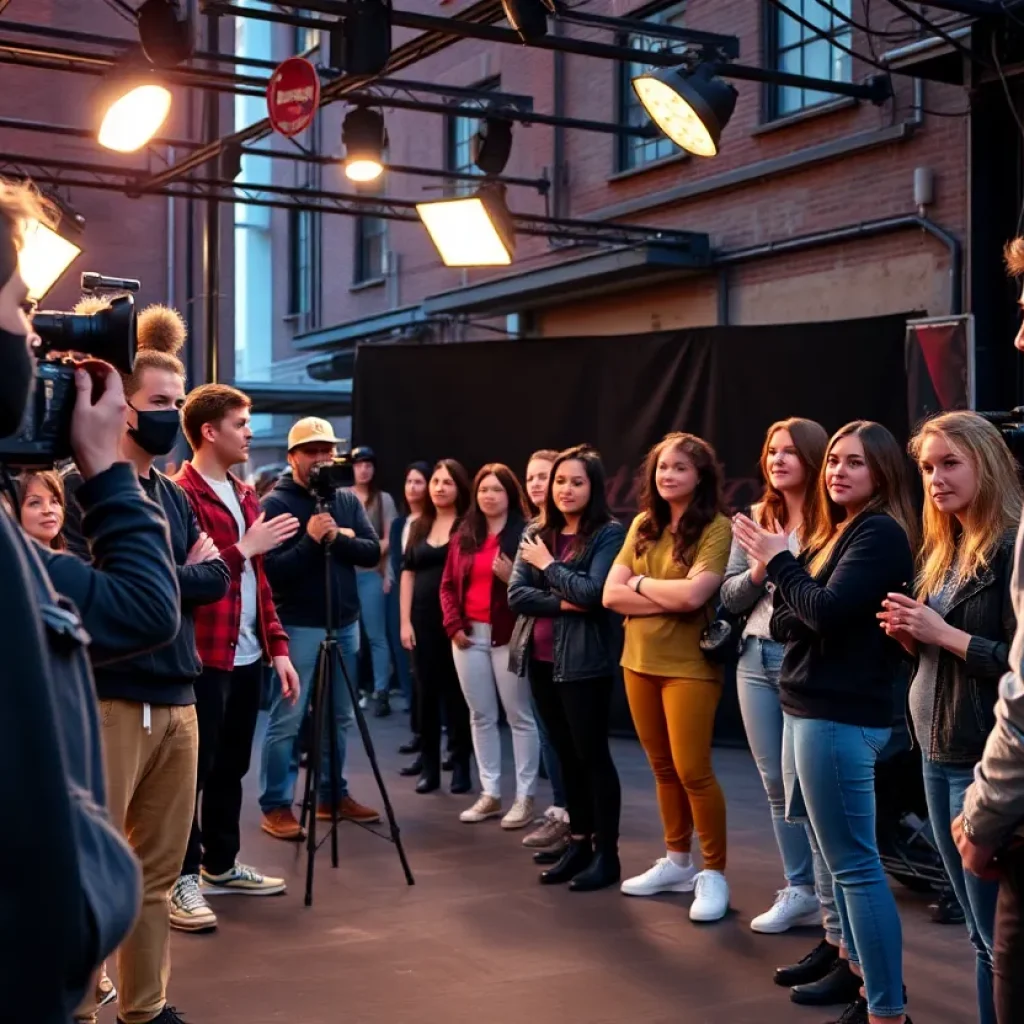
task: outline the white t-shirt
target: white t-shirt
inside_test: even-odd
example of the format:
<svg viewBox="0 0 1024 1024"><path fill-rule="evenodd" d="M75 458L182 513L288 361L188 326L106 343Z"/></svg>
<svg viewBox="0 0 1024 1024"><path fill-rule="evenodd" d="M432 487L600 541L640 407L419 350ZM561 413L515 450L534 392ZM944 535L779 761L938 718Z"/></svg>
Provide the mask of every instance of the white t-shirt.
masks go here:
<svg viewBox="0 0 1024 1024"><path fill-rule="evenodd" d="M256 575L250 560L246 558L241 579L241 608L240 627L234 661L235 667L253 664L262 657L262 647L258 633L257 588ZM240 541L246 531L246 525L237 495L231 480L218 481L202 476L231 513L237 524Z"/></svg>

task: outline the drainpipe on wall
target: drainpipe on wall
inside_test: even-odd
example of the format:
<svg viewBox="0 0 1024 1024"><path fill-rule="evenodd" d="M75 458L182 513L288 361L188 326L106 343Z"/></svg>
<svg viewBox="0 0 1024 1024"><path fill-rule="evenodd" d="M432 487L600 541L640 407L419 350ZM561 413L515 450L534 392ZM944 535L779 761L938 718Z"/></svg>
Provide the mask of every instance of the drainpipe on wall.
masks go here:
<svg viewBox="0 0 1024 1024"><path fill-rule="evenodd" d="M567 178L565 160L565 129L561 124L553 126L552 184L551 199L552 215L557 218L565 216L565 186ZM556 117L565 118L566 99L565 95L566 79L566 53L556 49L553 53L553 77L554 113ZM554 37L557 39L565 36L565 24L559 17L554 20Z"/></svg>
<svg viewBox="0 0 1024 1024"><path fill-rule="evenodd" d="M167 205L166 298L167 305L175 308L176 290L176 247L175 200L173 196L168 196ZM175 151L172 145L168 150L167 156L168 164L173 166L175 159Z"/></svg>

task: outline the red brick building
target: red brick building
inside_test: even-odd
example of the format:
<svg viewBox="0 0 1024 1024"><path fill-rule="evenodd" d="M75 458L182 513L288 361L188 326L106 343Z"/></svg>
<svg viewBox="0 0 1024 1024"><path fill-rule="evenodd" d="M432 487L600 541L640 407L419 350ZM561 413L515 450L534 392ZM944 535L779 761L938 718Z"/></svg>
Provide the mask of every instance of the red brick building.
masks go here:
<svg viewBox="0 0 1024 1024"><path fill-rule="evenodd" d="M551 181L547 199L524 187L509 188L509 205L515 212L604 219L706 233L715 257L707 270L682 269L667 245L655 243L624 249L554 246L546 239L520 236L513 266L500 272L445 269L421 224L236 205L221 208L220 340L221 378L307 386L306 364L361 342L384 341L426 328L443 340L493 336L494 328L543 336L617 334L720 323L749 324L821 321L915 310L938 316L960 308L978 316L980 405L1004 405L1016 398L1016 371L1003 350L1014 298L999 269L998 251L1020 209L1020 160L1017 128L1000 79L965 60L957 48L988 46L969 19L929 8L954 43L930 36L883 1L870 5L871 37L860 29L867 17L863 0L786 0L787 6L829 38L783 14L771 0L694 0L646 5L625 0L593 0L586 12L645 19L738 37L740 63L861 82L878 65L918 69L929 81L893 74L894 99L883 106L744 81L717 158L687 157L667 142L539 125L517 125L507 174ZM85 252L75 267L142 278L141 301L171 300L188 314L201 344L203 203L157 197L133 199L77 186L61 191L86 218ZM600 122L644 123L628 82L639 69L596 58L461 39L394 78L533 96L534 110ZM384 108L391 165L468 171L474 118ZM0 65L0 116L85 127L90 121L89 77ZM308 29L223 18L220 48L274 62L298 51L326 64L326 38ZM40 0L30 5L10 4L0 22L0 42L12 40L3 25L18 18L130 41L134 30L106 5ZM85 139L16 130L0 120L4 153L84 159L158 170L169 153L118 158ZM339 167L246 157L242 180L351 191ZM323 155L340 154L344 103L326 107L299 143ZM200 97L178 92L165 138L198 137ZM443 180L388 172L381 186L388 196L416 199L437 193ZM637 31L624 36L577 24L560 24L564 35L647 48L672 45ZM221 105L221 131L253 122L266 113L259 97L225 97ZM400 7L454 16L465 3L402 0ZM46 304L64 307L74 299L74 282L65 280ZM286 152L290 144L278 138L261 144ZM269 449L281 432L267 424ZM395 46L411 34L395 29ZM1006 89L1016 97L1011 66ZM915 171L925 188L915 198ZM204 365L195 350L195 378Z"/></svg>

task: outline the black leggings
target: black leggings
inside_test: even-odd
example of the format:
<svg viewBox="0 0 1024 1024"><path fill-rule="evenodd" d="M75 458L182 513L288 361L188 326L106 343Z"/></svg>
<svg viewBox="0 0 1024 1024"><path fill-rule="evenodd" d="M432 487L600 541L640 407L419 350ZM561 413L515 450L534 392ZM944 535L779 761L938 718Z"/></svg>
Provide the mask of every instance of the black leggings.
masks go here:
<svg viewBox="0 0 1024 1024"><path fill-rule="evenodd" d="M608 677L554 683L552 663L530 661L529 672L532 693L552 745L561 764L571 829L574 835L596 835L597 846L614 848L617 844L621 806L621 789L618 774L609 749L608 736L613 680Z"/></svg>
<svg viewBox="0 0 1024 1024"><path fill-rule="evenodd" d="M993 957L994 993L998 1024L1020 1024L1024 1019L1024 846L1016 846L1000 857L1002 869L996 913Z"/></svg>
<svg viewBox="0 0 1024 1024"><path fill-rule="evenodd" d="M452 652L452 643L440 622L417 617L414 610L412 621L416 637L416 645L413 652L423 769L428 773L440 773L441 759L442 705L448 734L448 749L456 763L468 766L472 750L469 713L455 667Z"/></svg>

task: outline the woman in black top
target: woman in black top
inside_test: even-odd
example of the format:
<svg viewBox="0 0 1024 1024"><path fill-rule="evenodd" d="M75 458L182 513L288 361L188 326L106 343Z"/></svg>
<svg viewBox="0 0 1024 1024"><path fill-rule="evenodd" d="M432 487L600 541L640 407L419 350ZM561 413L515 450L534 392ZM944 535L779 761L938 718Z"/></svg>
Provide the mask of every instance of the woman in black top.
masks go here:
<svg viewBox="0 0 1024 1024"><path fill-rule="evenodd" d="M449 748L453 762L451 793L462 794L471 789L470 766L471 742L469 716L453 660L451 642L445 630L440 599L440 588L451 536L469 504L470 484L466 470L455 459L442 459L434 467L422 513L412 525L404 557L400 593L402 646L411 652L419 685L419 720L421 740L422 773L416 786L417 793L431 793L440 787L441 759L441 706L444 702Z"/></svg>
<svg viewBox="0 0 1024 1024"><path fill-rule="evenodd" d="M853 969L864 977L867 998L850 1008L849 1017L879 1024L905 1021L900 919L880 861L875 832L875 763L889 739L893 717L893 690L901 656L898 645L879 631L875 617L879 603L891 592L905 590L913 582L912 515L904 454L888 430L878 424L859 420L842 428L830 440L820 481L820 510L799 560L789 552L786 536L764 530L744 515L734 519L734 536L749 556L764 564L776 589L772 634L787 645L780 676L780 699L784 712L784 773L788 819L808 816L834 881L846 955Z"/></svg>
<svg viewBox="0 0 1024 1024"><path fill-rule="evenodd" d="M528 527L513 567L508 589L509 606L518 617L510 645L510 668L520 676L529 675L534 700L563 770L572 839L558 862L539 876L542 884L568 883L573 891L597 890L619 882L618 836L621 796L619 778L609 750L608 735L613 678L622 645L602 604L604 582L626 536L623 527L611 517L606 498L604 470L598 454L584 445L561 453L552 468L551 481L539 520Z"/></svg>
<svg viewBox="0 0 1024 1024"><path fill-rule="evenodd" d="M993 950L998 883L966 872L949 827L963 809L964 797L995 721L998 680L1008 669L1010 644L1017 624L1010 597L1014 542L1023 499L1016 465L998 430L975 412L957 411L940 415L926 422L910 444L919 466L925 490L924 538L919 559L917 600L898 594L890 595L878 617L887 633L901 642L918 662L909 695L910 718L922 752L926 799L933 834L976 952L976 978L980 1024L997 1024L993 990Z"/></svg>

